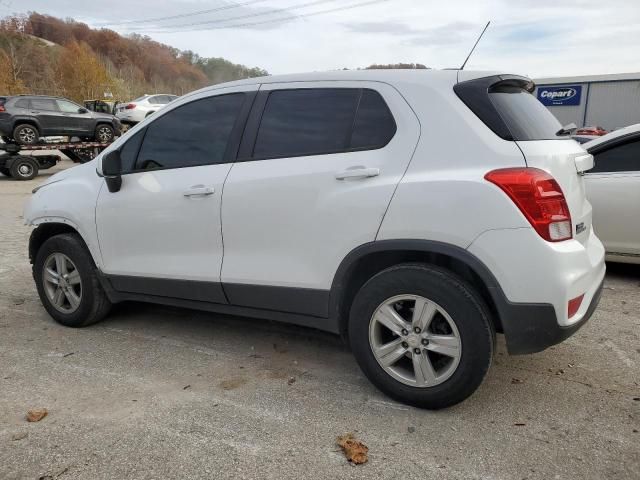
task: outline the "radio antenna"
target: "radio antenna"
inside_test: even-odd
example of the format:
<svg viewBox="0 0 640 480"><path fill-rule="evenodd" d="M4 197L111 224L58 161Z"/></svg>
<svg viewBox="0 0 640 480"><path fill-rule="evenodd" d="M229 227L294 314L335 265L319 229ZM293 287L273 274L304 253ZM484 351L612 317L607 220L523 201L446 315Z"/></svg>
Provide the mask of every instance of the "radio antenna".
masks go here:
<svg viewBox="0 0 640 480"><path fill-rule="evenodd" d="M460 66L460 70L463 70L470 57L474 51L477 45L483 36L490 24L489 20L486 25L482 31L465 60L461 67Z"/></svg>

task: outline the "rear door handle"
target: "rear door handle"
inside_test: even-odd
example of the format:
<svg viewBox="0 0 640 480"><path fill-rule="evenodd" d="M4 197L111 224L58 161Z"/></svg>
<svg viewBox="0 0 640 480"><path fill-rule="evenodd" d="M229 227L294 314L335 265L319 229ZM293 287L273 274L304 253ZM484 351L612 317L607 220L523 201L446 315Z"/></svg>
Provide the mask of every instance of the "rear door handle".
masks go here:
<svg viewBox="0 0 640 480"><path fill-rule="evenodd" d="M343 180L349 178L353 179L374 177L380 175L380 169L376 168L356 167L352 167L340 172L335 174L335 178L338 180Z"/></svg>
<svg viewBox="0 0 640 480"><path fill-rule="evenodd" d="M212 195L215 191L213 187L207 187L203 185L194 185L187 190L183 192L184 197L201 196L205 196Z"/></svg>

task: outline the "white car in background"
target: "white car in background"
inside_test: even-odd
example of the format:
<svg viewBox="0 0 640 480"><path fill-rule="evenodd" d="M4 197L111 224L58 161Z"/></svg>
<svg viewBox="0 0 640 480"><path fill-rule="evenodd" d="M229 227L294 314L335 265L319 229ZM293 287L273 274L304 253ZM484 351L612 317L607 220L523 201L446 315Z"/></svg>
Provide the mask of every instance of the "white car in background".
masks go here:
<svg viewBox="0 0 640 480"><path fill-rule="evenodd" d="M178 96L170 94L158 94L152 95L146 94L129 102L118 105L116 112L116 117L124 124L136 124L177 98Z"/></svg>
<svg viewBox="0 0 640 480"><path fill-rule="evenodd" d="M593 208L593 225L606 250L606 260L618 262L640 264L640 124L635 124L615 131L583 144L584 148L595 157L595 166L585 174L585 185L587 197Z"/></svg>

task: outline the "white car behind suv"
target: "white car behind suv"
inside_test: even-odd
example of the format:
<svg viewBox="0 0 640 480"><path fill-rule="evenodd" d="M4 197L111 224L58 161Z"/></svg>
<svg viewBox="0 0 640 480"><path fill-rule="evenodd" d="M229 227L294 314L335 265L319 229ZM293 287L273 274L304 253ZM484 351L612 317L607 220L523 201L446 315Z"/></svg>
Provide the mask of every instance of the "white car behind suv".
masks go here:
<svg viewBox="0 0 640 480"><path fill-rule="evenodd" d="M520 76L461 71L349 71L248 79L207 88L180 98L115 142L94 161L57 174L37 188L25 211L24 220L35 227L28 244L34 277L43 306L61 324L79 328L104 318L115 301L138 300L290 322L344 335L365 375L386 394L405 403L427 408L442 408L464 400L480 385L493 359L496 332L504 333L510 354L538 352L569 337L589 319L598 304L605 272L604 249L591 227L591 207L585 198L582 174L593 166L593 158L569 137L557 136L562 126L531 94L533 82Z"/></svg>
<svg viewBox="0 0 640 480"><path fill-rule="evenodd" d="M166 105L178 98L178 96L169 94L158 94L152 95L146 94L141 97L135 99L128 103L119 104L116 109L116 117L124 124L132 125L140 122Z"/></svg>

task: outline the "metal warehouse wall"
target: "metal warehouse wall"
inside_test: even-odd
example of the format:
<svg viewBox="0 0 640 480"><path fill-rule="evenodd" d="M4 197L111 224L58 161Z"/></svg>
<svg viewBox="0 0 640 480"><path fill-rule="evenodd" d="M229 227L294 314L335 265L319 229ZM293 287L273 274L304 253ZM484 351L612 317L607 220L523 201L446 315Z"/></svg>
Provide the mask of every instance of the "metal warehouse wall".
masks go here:
<svg viewBox="0 0 640 480"><path fill-rule="evenodd" d="M586 125L599 125L609 130L623 127L640 122L640 81L623 81L621 82L593 83L589 85Z"/></svg>
<svg viewBox="0 0 640 480"><path fill-rule="evenodd" d="M582 86L582 94L579 105L564 105L558 106L552 105L547 107L559 121L563 125L574 123L579 127L587 125L596 125L601 126L608 130L616 129L640 122L640 80L626 80L620 80L585 82L547 82L541 81L535 92L536 97L538 87Z"/></svg>

